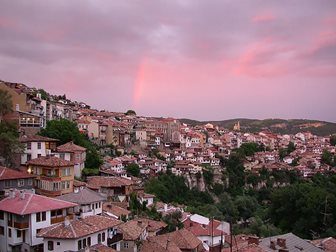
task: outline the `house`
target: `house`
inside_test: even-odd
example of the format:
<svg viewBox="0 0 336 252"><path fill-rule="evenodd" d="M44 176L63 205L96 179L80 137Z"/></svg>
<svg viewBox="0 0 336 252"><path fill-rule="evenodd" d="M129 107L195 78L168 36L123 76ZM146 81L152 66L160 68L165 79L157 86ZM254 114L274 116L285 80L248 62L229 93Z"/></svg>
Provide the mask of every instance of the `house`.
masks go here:
<svg viewBox="0 0 336 252"><path fill-rule="evenodd" d="M332 237L329 237L321 239L311 241L311 243L320 248L324 250L322 251L328 252L332 252L336 251L336 239Z"/></svg>
<svg viewBox="0 0 336 252"><path fill-rule="evenodd" d="M165 239L165 237L157 236L155 237L147 237L149 238L145 241L143 241L140 247L139 251L142 252L156 252L160 251L173 252L182 252L182 251L175 243Z"/></svg>
<svg viewBox="0 0 336 252"><path fill-rule="evenodd" d="M103 202L106 201L106 197L104 197L100 194L94 191L87 188L83 188L83 189L78 190L75 192L66 194L56 197L58 199L78 204L78 205L79 206L75 207L74 212L78 218L83 218L87 216L94 215L100 215L102 214Z"/></svg>
<svg viewBox="0 0 336 252"><path fill-rule="evenodd" d="M140 220L132 220L118 226L118 230L122 235L122 240L120 244L120 251L131 252L137 252L139 248L139 243L147 239L148 233L147 227L148 225Z"/></svg>
<svg viewBox="0 0 336 252"><path fill-rule="evenodd" d="M121 220L123 219L128 220L131 212L125 208L119 206L110 202L107 202L103 203L103 215L107 215L106 216Z"/></svg>
<svg viewBox="0 0 336 252"><path fill-rule="evenodd" d="M46 156L52 152L56 150L56 145L58 141L57 139L50 138L37 135L33 135L29 136L23 135L25 136L20 137L20 141L24 146L24 151L21 155L21 164L25 166L26 162L37 158L42 156Z"/></svg>
<svg viewBox="0 0 336 252"><path fill-rule="evenodd" d="M137 198L142 205L145 201L147 207L153 205L154 201L155 195L146 193L138 193Z"/></svg>
<svg viewBox="0 0 336 252"><path fill-rule="evenodd" d="M107 246L107 239L115 234L116 226L122 222L111 218L103 216L93 215L92 216L88 216L82 219L74 220L67 220L67 218L64 222L42 229L38 234L38 236L43 238L44 247L44 251L53 251L57 252L72 251L80 251L94 245L101 244Z"/></svg>
<svg viewBox="0 0 336 252"><path fill-rule="evenodd" d="M72 141L57 147L57 151L60 158L70 161L74 162L74 176L79 177L81 177L82 170L83 170L85 166L86 154L86 148L80 146L75 144Z"/></svg>
<svg viewBox="0 0 336 252"><path fill-rule="evenodd" d="M32 175L27 173L12 169L6 167L0 166L0 196L2 196L12 188L23 189L32 189L33 187L33 180L35 176Z"/></svg>
<svg viewBox="0 0 336 252"><path fill-rule="evenodd" d="M106 177L96 176L92 176L87 178L87 187L95 191L106 194L108 199L109 200L118 201L122 202L126 200L127 201L132 191L132 189L133 181L130 180L125 178L119 177L108 176Z"/></svg>
<svg viewBox="0 0 336 252"><path fill-rule="evenodd" d="M76 204L39 195L29 192L24 191L12 190L6 198L0 201L0 251L43 251L43 239L36 236L40 229L44 228L63 221L66 217L73 218L73 209L76 205Z"/></svg>
<svg viewBox="0 0 336 252"><path fill-rule="evenodd" d="M167 224L161 221L156 221L151 219L143 218L138 218L137 221L143 223L144 223L147 225L148 237L155 236L159 235L167 226Z"/></svg>
<svg viewBox="0 0 336 252"><path fill-rule="evenodd" d="M226 222L222 222L214 219L210 220L210 219L197 214L195 214L190 216L186 219L183 222L184 227L195 235L199 239L203 242L203 246L207 251L211 248L217 248L224 244L225 240L225 235L230 233L230 224Z"/></svg>
<svg viewBox="0 0 336 252"><path fill-rule="evenodd" d="M31 174L35 175L36 179L34 187L37 193L43 195L51 197L55 197L67 193L73 192L74 172L74 162L65 160L52 156L48 156L43 157L43 156L36 159L31 160L27 162L28 167L27 171Z"/></svg>

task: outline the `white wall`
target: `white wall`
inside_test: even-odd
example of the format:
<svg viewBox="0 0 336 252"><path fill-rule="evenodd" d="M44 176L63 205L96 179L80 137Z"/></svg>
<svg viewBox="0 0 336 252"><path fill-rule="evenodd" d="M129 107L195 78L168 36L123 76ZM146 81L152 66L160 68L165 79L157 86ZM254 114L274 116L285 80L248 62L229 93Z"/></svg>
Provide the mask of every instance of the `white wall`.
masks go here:
<svg viewBox="0 0 336 252"><path fill-rule="evenodd" d="M25 164L27 161L27 154L31 154L31 159L36 159L38 156L39 153L42 156L46 156L46 151L45 142L40 142L41 144L41 149L38 149L38 142L31 142L31 148L29 151L26 147L23 154L21 154L21 164Z"/></svg>

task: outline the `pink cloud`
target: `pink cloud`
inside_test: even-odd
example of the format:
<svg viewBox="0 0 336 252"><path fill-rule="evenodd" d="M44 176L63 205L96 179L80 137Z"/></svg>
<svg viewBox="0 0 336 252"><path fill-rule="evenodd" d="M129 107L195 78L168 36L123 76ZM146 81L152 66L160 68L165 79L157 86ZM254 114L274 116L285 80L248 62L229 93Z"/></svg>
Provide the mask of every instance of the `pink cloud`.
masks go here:
<svg viewBox="0 0 336 252"><path fill-rule="evenodd" d="M268 22L272 21L276 19L274 15L269 13L264 13L266 14L262 14L254 16L252 19L253 22Z"/></svg>

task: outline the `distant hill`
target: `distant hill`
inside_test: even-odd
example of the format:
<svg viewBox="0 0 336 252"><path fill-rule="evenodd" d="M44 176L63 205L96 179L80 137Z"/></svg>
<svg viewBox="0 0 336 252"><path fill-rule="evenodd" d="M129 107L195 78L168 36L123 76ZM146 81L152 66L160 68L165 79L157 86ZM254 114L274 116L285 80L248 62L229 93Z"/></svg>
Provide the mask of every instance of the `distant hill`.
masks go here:
<svg viewBox="0 0 336 252"><path fill-rule="evenodd" d="M241 130L243 132L257 132L263 130L269 130L276 133L285 134L295 134L299 132L303 132L308 131L316 135L323 136L327 136L336 133L336 123L315 120L297 119L283 120L285 119L270 119L260 120L254 119L236 118L238 119L233 119L218 121L200 121L189 119L178 119L182 122L193 126L197 125L201 125L209 123L222 127L229 129L233 129L234 123L240 122Z"/></svg>

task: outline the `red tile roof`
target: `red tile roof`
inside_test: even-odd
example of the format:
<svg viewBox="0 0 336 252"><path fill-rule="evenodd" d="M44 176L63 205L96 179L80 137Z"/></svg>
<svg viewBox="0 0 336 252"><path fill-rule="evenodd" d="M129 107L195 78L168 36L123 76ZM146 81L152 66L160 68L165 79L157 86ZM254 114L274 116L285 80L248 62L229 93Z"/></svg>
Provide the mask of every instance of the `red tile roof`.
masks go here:
<svg viewBox="0 0 336 252"><path fill-rule="evenodd" d="M20 179L29 178L33 178L36 177L25 172L19 171L12 169L6 167L0 166L0 180L5 180Z"/></svg>
<svg viewBox="0 0 336 252"><path fill-rule="evenodd" d="M111 203L112 202L107 202L103 204L103 211L107 212L116 216L119 218L120 217L123 215L126 216L130 214L131 213L130 211L126 209Z"/></svg>
<svg viewBox="0 0 336 252"><path fill-rule="evenodd" d="M36 135L31 135L27 136L25 135L21 137L20 138L20 142L52 142L50 141L56 142L60 140L56 139L55 139L47 137Z"/></svg>
<svg viewBox="0 0 336 252"><path fill-rule="evenodd" d="M60 152L82 152L86 151L86 148L80 146L75 144L72 141L57 147L57 151Z"/></svg>
<svg viewBox="0 0 336 252"><path fill-rule="evenodd" d="M24 215L34 213L53 210L60 209L68 208L73 207L78 205L76 204L60 200L43 196L34 194L30 192L24 192L25 197L22 200L20 197L20 191L15 191L15 197L13 198L8 197L0 201L0 210L20 215Z"/></svg>
<svg viewBox="0 0 336 252"><path fill-rule="evenodd" d="M49 227L42 229L38 234L39 237L61 239L75 239L108 229L118 225L122 223L121 221L111 218L97 215L92 215L94 216L89 216L83 219L69 221L69 225L65 225L65 223L61 223L53 225Z"/></svg>
<svg viewBox="0 0 336 252"><path fill-rule="evenodd" d="M175 243L181 250L190 250L195 249L201 245L202 247L202 242L196 236L186 229L182 229L173 232L162 235L160 235L160 237L164 237L165 239Z"/></svg>
<svg viewBox="0 0 336 252"><path fill-rule="evenodd" d="M87 177L87 186L92 189L98 189L101 187L119 187L132 185L133 183L131 180L119 177L110 176L106 177L98 176Z"/></svg>
<svg viewBox="0 0 336 252"><path fill-rule="evenodd" d="M74 162L69 161L61 159L57 157L53 156L44 156L34 159L33 159L27 162L28 165L44 166L49 167L59 167L74 166Z"/></svg>

